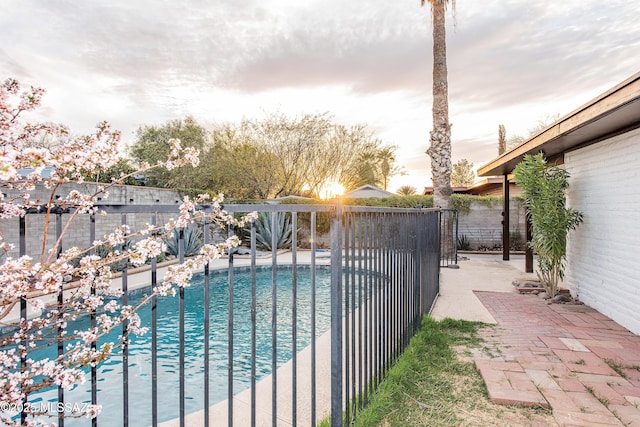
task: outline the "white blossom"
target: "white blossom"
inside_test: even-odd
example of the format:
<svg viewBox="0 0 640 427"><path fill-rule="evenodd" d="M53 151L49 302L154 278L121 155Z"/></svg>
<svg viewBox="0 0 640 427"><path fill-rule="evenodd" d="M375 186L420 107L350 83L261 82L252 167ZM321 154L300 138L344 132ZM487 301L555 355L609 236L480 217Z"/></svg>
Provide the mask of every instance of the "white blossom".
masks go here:
<svg viewBox="0 0 640 427"><path fill-rule="evenodd" d="M111 287L112 272L108 264L126 258L135 265L140 265L166 251L166 245L159 234L170 233L177 227L184 227L205 216L195 207L209 198L205 194L193 199L186 197L180 207L177 219L170 220L162 227L147 225L137 232L124 224L86 248L68 247L58 256L60 242L49 240L53 247L36 258L8 256L13 246L4 241L0 225L0 250L6 255L0 263L0 305L15 305L24 297L29 297L30 318L19 320L13 333L0 339L0 402L19 404L25 399L25 390L38 391L53 383L67 390L86 380L83 368L100 364L110 356L117 344L106 343L94 351L90 346L110 331L126 322L131 333L140 334L147 332L136 311L153 296L174 295L176 287L188 287L194 271L240 243L236 236L221 244L204 246L199 254L182 264L171 266L162 282L137 306L121 306L115 298L121 297L121 289ZM63 236L82 213L105 214L95 206L98 196L106 198L111 184L101 185L86 193L76 190L63 194L55 194L62 184L74 180L81 182L85 174L114 165L118 160L120 133L111 129L107 122L100 123L93 134L71 138L66 126L50 123L22 123L22 115L39 107L44 90L35 87L22 92L17 80L9 79L0 84L0 179L5 187L17 191L17 196L5 197L0 191L0 219L23 216L26 209L44 207L43 215L50 224L53 220L49 209L56 207L72 208ZM171 150L168 160L155 165L141 164L140 171L161 167L172 168L199 164L198 151L189 147L183 148L178 140L170 140ZM66 339L64 354L54 359L27 360L26 366L21 366L21 358L31 348L36 348L59 337ZM221 193L211 201L212 212L208 215L211 223L241 225L256 219L253 213L239 220L222 210L223 197ZM66 141L51 149L27 148L24 144L42 136L49 136ZM70 280L74 281L64 290L65 300L61 305L46 306L44 300L31 298L35 294L57 294ZM69 323L89 313L96 314L96 327L83 330L69 330ZM30 194L38 182L52 193L45 201L32 199ZM88 404L83 415L92 419L100 413L101 407ZM105 259L91 253L101 246L111 251ZM53 168L50 178L42 178L41 173L46 166ZM127 241L135 242L130 249L114 250ZM29 417L25 425L44 425L41 421ZM9 425L19 423L6 418L0 413L0 422ZM27 168L33 171L23 177L16 171ZM58 328L64 329L58 336L52 335Z"/></svg>

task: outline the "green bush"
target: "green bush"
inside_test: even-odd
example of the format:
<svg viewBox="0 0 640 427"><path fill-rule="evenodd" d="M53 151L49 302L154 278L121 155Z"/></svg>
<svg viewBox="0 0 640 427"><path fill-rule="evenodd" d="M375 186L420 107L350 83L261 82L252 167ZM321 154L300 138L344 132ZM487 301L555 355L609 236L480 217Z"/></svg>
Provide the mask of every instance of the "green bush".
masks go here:
<svg viewBox="0 0 640 427"><path fill-rule="evenodd" d="M382 197L360 198L346 198L342 200L345 205L379 207L402 208L415 208L419 206L425 208L433 208L433 195L412 195L410 196L398 196Z"/></svg>
<svg viewBox="0 0 640 427"><path fill-rule="evenodd" d="M515 251L521 251L525 249L525 242L523 237L520 231L514 231L509 233L509 236L510 250Z"/></svg>
<svg viewBox="0 0 640 427"><path fill-rule="evenodd" d="M500 196L482 196L466 194L453 194L451 198L451 208L457 210L460 214L465 215L469 214L471 210L471 206L472 202L478 203L486 206L490 208L494 206L498 206L502 205L503 198Z"/></svg>
<svg viewBox="0 0 640 427"><path fill-rule="evenodd" d="M532 228L533 235L530 246L538 255L539 276L547 291L552 296L556 296L558 284L563 280L566 256L566 239L569 231L576 228L583 220L582 213L566 207L566 191L569 186L569 172L556 166L548 165L542 153L533 156L528 155L516 166L514 173L517 183L522 189L524 198Z"/></svg>

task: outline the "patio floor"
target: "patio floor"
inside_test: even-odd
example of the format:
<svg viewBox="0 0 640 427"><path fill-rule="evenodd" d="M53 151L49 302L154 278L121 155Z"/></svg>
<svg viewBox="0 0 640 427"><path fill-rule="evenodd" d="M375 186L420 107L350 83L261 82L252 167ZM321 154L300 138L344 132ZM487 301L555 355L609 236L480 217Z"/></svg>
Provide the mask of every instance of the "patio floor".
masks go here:
<svg viewBox="0 0 640 427"><path fill-rule="evenodd" d="M514 292L484 291L481 278L476 276L477 290L472 293L498 324L480 330L480 335L484 339L486 347L474 355L473 359L486 384L491 400L497 403L550 407L556 422L562 426L640 426L640 338L589 306L570 304L550 304L534 295L521 295ZM449 285L455 282L456 271L444 272ZM512 279L522 275L516 263L512 270ZM461 263L461 269L473 269L474 257L469 264ZM487 259L475 258L475 262L488 263ZM492 259L503 266L511 264ZM447 284L442 290L446 296Z"/></svg>

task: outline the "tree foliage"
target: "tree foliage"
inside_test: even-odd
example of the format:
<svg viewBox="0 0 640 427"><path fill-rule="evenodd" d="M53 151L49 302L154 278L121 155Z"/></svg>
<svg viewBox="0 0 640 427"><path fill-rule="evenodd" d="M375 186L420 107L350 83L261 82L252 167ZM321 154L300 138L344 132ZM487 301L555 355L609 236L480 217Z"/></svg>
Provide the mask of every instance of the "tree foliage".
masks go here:
<svg viewBox="0 0 640 427"><path fill-rule="evenodd" d="M462 159L453 165L451 177L451 187L465 187L473 185L475 180L475 173L473 169L474 164L469 162L467 159Z"/></svg>
<svg viewBox="0 0 640 427"><path fill-rule="evenodd" d="M553 123L559 119L560 115L556 113L557 114L548 114L541 118L537 120L534 126L528 129L527 135L512 135L506 138L506 149L511 150L516 147L522 144L536 135L548 127ZM502 127L499 131L499 138L500 136L500 131L504 132L504 136L506 137L506 132L503 125L499 125Z"/></svg>
<svg viewBox="0 0 640 427"><path fill-rule="evenodd" d="M566 240L568 232L576 228L583 220L582 213L566 207L566 191L569 186L569 172L554 165L548 165L542 153L534 156L528 155L515 168L514 173L517 184L522 188L525 204L528 209L528 216L532 226L533 236L529 246L538 253L539 276L548 293L553 297L557 292L558 284L563 280L566 256Z"/></svg>
<svg viewBox="0 0 640 427"><path fill-rule="evenodd" d="M297 117L288 117L279 113L271 113L260 119L246 119L238 123L222 124L209 133L189 118L185 119L187 126L181 121L168 123L160 128L144 127L132 151L132 155L139 161L153 162L158 150L157 133L186 132L181 138L191 142L201 153L200 166L187 175L187 185L183 171L167 175L155 175L151 180L152 184L169 187L184 187L208 189L214 188L235 199L267 199L292 195L318 196L327 182L338 182L348 191L366 184L385 185L389 178L401 171L395 164L395 147L385 144L371 133L365 125L347 126L336 124L328 114L308 114ZM186 138L193 134L198 138Z"/></svg>
<svg viewBox="0 0 640 427"><path fill-rule="evenodd" d="M170 152L169 140L174 139L179 139L183 147L191 147L199 150L201 158L206 150L208 139L208 132L191 117L180 120L172 120L160 126L143 126L138 129L136 135L136 140L129 150L133 159L140 163L156 164L166 158ZM145 177L146 185L159 187L176 188L186 188L193 187L201 168L179 167L171 170L157 169L147 172Z"/></svg>
<svg viewBox="0 0 640 427"><path fill-rule="evenodd" d="M498 155L501 155L506 152L507 148L506 131L504 124L500 124L498 128Z"/></svg>
<svg viewBox="0 0 640 427"><path fill-rule="evenodd" d="M122 183L126 185L142 185L143 183L136 178L135 173L138 169L132 165L129 160L123 158L119 158L116 164L109 166L108 168L100 167L92 173L84 173L84 179L91 182L108 183L121 180Z"/></svg>

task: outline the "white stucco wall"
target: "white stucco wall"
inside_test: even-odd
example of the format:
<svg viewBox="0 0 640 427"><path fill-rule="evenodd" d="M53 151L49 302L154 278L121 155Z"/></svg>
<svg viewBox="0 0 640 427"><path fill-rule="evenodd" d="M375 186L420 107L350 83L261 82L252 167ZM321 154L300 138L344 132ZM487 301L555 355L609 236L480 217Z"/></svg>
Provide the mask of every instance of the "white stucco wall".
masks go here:
<svg viewBox="0 0 640 427"><path fill-rule="evenodd" d="M570 206L584 213L584 223L569 235L567 258L566 283L574 295L586 304L596 309L635 333L640 333L640 128L610 139L566 154L565 159L566 170L571 174L568 199Z"/></svg>

